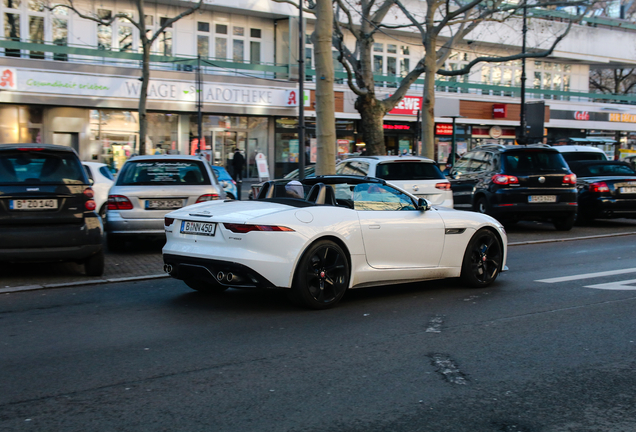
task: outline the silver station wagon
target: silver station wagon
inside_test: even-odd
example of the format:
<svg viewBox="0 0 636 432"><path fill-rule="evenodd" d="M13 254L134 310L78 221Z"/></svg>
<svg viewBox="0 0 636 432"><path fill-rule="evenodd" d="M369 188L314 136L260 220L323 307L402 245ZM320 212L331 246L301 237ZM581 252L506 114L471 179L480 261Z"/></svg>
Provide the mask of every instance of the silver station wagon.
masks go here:
<svg viewBox="0 0 636 432"><path fill-rule="evenodd" d="M205 159L194 156L166 155L157 155L153 156L134 156L126 162L118 175L115 183L109 192L106 225L108 249L113 251L122 249L126 240L140 236L164 237L164 215L173 210L204 201L225 199L226 195L211 167Z"/></svg>

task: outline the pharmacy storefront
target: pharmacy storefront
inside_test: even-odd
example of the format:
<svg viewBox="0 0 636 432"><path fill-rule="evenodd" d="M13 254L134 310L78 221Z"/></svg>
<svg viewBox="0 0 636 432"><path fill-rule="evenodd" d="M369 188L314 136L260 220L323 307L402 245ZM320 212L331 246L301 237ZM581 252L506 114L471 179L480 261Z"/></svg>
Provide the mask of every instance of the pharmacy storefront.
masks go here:
<svg viewBox="0 0 636 432"><path fill-rule="evenodd" d="M253 155L260 152L268 156L274 147L274 117L282 115L297 116L296 89L292 86L259 86L244 84L205 81L202 86L202 141L198 140L197 90L193 80L170 79L170 73L153 72L149 85L147 107L148 135L144 143L139 142L139 127L138 102L142 84L137 77L101 75L15 68L0 69L0 76L10 77L10 85L0 86L0 144L20 142L50 143L71 146L77 150L82 160L102 161L117 169L131 156L137 154L193 154L198 149L204 150L214 163L225 166L230 163L234 148L240 148L248 162L243 175L248 178L256 174ZM194 74L173 73L190 77ZM214 75L205 78L220 78Z"/></svg>

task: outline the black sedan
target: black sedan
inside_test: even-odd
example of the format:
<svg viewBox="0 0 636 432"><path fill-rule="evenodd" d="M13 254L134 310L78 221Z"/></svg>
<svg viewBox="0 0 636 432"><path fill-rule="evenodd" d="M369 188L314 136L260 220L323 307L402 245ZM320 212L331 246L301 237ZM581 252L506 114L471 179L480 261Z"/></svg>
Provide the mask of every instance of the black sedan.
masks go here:
<svg viewBox="0 0 636 432"><path fill-rule="evenodd" d="M628 163L615 161L578 161L569 163L570 168L577 176L578 204L578 220L589 220L597 218L636 218L636 173Z"/></svg>

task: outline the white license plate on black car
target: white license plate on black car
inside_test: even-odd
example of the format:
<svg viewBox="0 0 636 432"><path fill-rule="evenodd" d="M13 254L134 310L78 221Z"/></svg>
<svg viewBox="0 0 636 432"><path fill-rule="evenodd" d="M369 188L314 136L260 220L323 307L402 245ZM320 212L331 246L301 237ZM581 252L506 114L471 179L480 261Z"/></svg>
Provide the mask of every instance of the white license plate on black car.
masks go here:
<svg viewBox="0 0 636 432"><path fill-rule="evenodd" d="M10 200L10 210L33 210L54 209L58 209L58 203L57 199L30 199L26 200Z"/></svg>
<svg viewBox="0 0 636 432"><path fill-rule="evenodd" d="M621 194L636 194L636 187L622 187L618 189Z"/></svg>
<svg viewBox="0 0 636 432"><path fill-rule="evenodd" d="M183 207L183 199L149 199L145 201L145 209L150 210L159 210L178 209Z"/></svg>
<svg viewBox="0 0 636 432"><path fill-rule="evenodd" d="M182 221L181 226L180 232L184 234L192 234L201 235L214 236L215 234L217 223L206 222Z"/></svg>
<svg viewBox="0 0 636 432"><path fill-rule="evenodd" d="M528 202L531 203L556 203L558 198L554 195L532 195L528 197Z"/></svg>

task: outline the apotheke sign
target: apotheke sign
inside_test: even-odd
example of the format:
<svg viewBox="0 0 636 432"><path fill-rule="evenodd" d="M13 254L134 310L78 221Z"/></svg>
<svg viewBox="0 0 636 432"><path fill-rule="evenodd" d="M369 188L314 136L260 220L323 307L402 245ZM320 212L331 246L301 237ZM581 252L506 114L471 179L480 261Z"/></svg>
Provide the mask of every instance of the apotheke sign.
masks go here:
<svg viewBox="0 0 636 432"><path fill-rule="evenodd" d="M136 99L140 96L142 83L137 79L115 77L67 74L20 70L15 73L17 82L17 87L13 89L21 92L72 95L76 96L124 98ZM277 88L270 88L216 84L203 84L203 102L233 105L266 106L291 107L297 106L298 102L297 91L292 89ZM197 92L193 83L167 80L158 80L150 79L147 95L149 100L156 100L182 102L195 102Z"/></svg>

